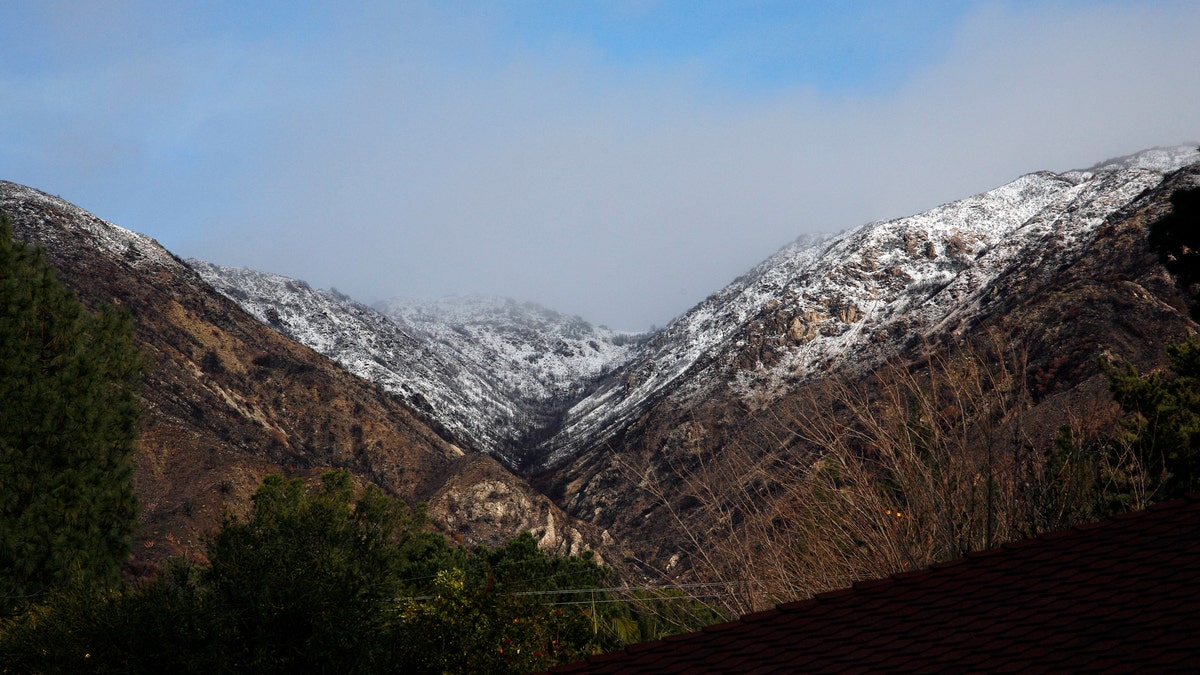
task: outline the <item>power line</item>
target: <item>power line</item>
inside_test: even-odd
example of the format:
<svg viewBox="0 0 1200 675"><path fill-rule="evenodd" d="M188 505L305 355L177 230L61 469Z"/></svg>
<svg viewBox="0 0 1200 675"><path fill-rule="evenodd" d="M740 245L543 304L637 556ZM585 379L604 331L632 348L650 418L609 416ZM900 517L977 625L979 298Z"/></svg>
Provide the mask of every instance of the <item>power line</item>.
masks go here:
<svg viewBox="0 0 1200 675"><path fill-rule="evenodd" d="M514 597L523 596L545 596L597 594L628 594L638 592L646 592L711 588L716 587L728 587L746 583L753 583L753 580L729 580L731 581L635 586L592 587L565 589L529 591L515 591L506 594ZM702 596L686 593L675 597L667 596L645 599L662 600L677 600L698 597L722 597L718 595L708 595ZM396 598L392 601L424 601L439 598L438 594ZM641 598L632 598L628 599L598 600L595 602L630 602L644 600ZM549 603L550 604L576 604L572 602Z"/></svg>

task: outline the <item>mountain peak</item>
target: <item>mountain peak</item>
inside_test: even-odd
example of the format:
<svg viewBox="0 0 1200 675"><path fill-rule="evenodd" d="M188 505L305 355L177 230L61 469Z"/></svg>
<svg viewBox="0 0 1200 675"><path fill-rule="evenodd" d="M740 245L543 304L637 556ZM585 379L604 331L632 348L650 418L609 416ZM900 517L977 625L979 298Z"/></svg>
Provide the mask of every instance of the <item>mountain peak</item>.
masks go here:
<svg viewBox="0 0 1200 675"><path fill-rule="evenodd" d="M8 211L33 217L43 228L44 243L51 244L63 230L69 230L88 239L95 248L124 258L135 266L159 266L179 270L187 267L154 239L101 219L59 197L22 185L7 181L0 181L0 204Z"/></svg>
<svg viewBox="0 0 1200 675"><path fill-rule="evenodd" d="M545 470L619 435L661 400L686 408L721 388L756 406L805 381L836 370L865 369L934 336L961 334L993 298L996 281L1036 265L1042 274L1058 265L1067 265L1092 241L1107 218L1178 168L1200 160L1200 153L1192 144L1151 149L1062 174L1043 171L1026 174L1002 186L907 217L875 222L835 235L803 235L653 335L624 335L531 303L486 296L452 297L434 301L395 299L376 304L380 316L368 317L358 304L355 318L396 336L382 343L409 346L382 351L353 337L338 299L325 292L319 307L297 301L285 282L272 281L276 291L248 290L245 274L212 269L200 272L232 298L250 292L250 311L264 314L270 305L287 320L291 335L426 408L474 447L499 454L513 467L530 460ZM327 329L312 328L329 317Z"/></svg>
<svg viewBox="0 0 1200 675"><path fill-rule="evenodd" d="M1195 142L1172 146L1159 146L1128 155L1104 160L1083 171L1091 172L1114 171L1133 169L1152 171L1165 174L1183 167L1200 161L1200 150Z"/></svg>

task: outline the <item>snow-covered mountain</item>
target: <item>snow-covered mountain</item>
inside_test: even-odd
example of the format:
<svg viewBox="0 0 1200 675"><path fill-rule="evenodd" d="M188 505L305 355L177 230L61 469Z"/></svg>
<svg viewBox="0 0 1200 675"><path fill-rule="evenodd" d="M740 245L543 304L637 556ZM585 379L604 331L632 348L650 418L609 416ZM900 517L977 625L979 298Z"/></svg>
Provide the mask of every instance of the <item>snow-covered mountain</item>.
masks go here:
<svg viewBox="0 0 1200 675"><path fill-rule="evenodd" d="M724 386L751 407L785 394L790 387L835 370L867 368L932 336L964 331L999 291L993 281L1009 274L1045 275L1077 258L1106 218L1161 181L1166 173L1200 159L1194 145L1154 149L1066 173L1033 172L998 188L909 217L871 223L835 236L801 237L652 336L627 336L533 305L492 298L467 298L428 302L390 300L373 310L333 291L315 291L302 282L253 271L225 269L190 260L204 278L262 320L413 403L469 445L504 458L510 466L529 464L537 471L551 468L588 449L602 447L665 397L683 409Z"/></svg>
<svg viewBox="0 0 1200 675"><path fill-rule="evenodd" d="M366 479L425 501L447 528L502 535L520 529L538 529L551 545L573 549L594 540L629 544L636 559L661 567L678 558L682 543L668 532L672 518L659 485L675 491L692 463L720 470L724 451L766 421L786 419L788 407L826 375L864 373L891 356L906 356L987 329L1030 347L1029 378L1039 397L1110 404L1095 362L1102 357L1158 366L1165 344L1195 329L1183 294L1145 245L1145 229L1170 208L1171 191L1200 185L1200 153L1192 145L1155 149L1065 173L1034 172L993 190L908 217L872 223L836 235L798 239L652 336L622 334L532 305L488 297L426 302L391 300L370 308L339 293L273 274L181 261L144 236L117 228L45 193L0 181L0 203L21 236L40 243L81 297L127 306L139 322L139 337L152 356L145 460L156 514L219 513L212 485L239 496L265 470L350 466ZM533 478L519 478L473 450L492 455ZM1053 431L1061 411L1048 403L1044 416ZM337 361L340 368L261 324Z"/></svg>
<svg viewBox="0 0 1200 675"><path fill-rule="evenodd" d="M773 519L762 527L785 524L798 507L776 467L807 471L824 446L804 430L840 415L854 417L839 400L842 393L875 410L871 396L884 394L874 376L881 361L922 383L933 361L965 354L986 368L1020 368L1019 396L1002 406L1012 457L1051 448L1065 423L1091 443L1102 443L1118 419L1100 361L1131 363L1143 372L1164 366L1167 346L1198 330L1188 311L1197 304L1195 289L1181 287L1147 246L1147 230L1171 210L1175 192L1200 186L1200 156L1192 146L1145 153L1062 174L1034 173L994 190L906 218L869 224L829 239L798 241L678 319L569 412L562 431L541 447L542 465L531 467L536 486L573 515L629 545L640 562L673 575L703 574L732 528L739 528L746 508ZM738 550L719 574L742 574L743 550ZM875 447L869 433L860 440L866 452Z"/></svg>
<svg viewBox="0 0 1200 675"><path fill-rule="evenodd" d="M303 281L247 269L222 268L196 259L187 261L209 283L266 324L335 361L357 376L374 381L447 429L461 444L497 456L513 468L525 461L523 451L556 429L563 410L588 391L589 383L626 360L639 342L639 336L616 333L529 303L493 298L469 298L420 303L395 299L379 305L386 315L333 290L315 290Z"/></svg>
<svg viewBox="0 0 1200 675"><path fill-rule="evenodd" d="M751 405L782 394L788 387L836 369L867 368L938 331L962 329L990 298L992 280L1022 267L1030 274L1045 274L1074 260L1107 217L1162 180L1164 173L1200 160L1194 145L1155 149L1101 163L1092 168L1060 174L1041 172L1025 175L1002 187L905 218L868 224L830 238L802 237L673 322L642 349L623 369L570 409L558 434L544 442L539 450L543 468L553 466L586 449L602 445L637 419L651 404L668 395L680 409L694 404L718 385L730 386Z"/></svg>
<svg viewBox="0 0 1200 675"><path fill-rule="evenodd" d="M464 355L470 362L487 366L513 398L531 404L578 398L593 380L625 362L645 337L639 334L619 333L602 326L594 326L578 316L568 316L532 303L520 303L508 298L475 296L446 298L438 301L420 301L397 298L378 303L374 306L410 334Z"/></svg>

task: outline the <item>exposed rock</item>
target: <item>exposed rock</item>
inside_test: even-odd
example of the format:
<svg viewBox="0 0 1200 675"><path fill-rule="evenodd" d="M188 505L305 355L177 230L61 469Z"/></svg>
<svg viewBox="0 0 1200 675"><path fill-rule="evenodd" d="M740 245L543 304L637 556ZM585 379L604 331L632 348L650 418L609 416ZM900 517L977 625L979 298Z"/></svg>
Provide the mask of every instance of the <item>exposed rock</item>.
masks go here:
<svg viewBox="0 0 1200 675"><path fill-rule="evenodd" d="M448 468L446 480L428 500L429 515L453 536L463 540L495 547L503 544L519 532L528 531L534 536L542 550L561 555L577 555L589 550L594 552L600 562L607 563L605 546L615 551L613 538L566 514L547 497L485 456L476 454L466 456ZM620 563L619 553L614 561Z"/></svg>

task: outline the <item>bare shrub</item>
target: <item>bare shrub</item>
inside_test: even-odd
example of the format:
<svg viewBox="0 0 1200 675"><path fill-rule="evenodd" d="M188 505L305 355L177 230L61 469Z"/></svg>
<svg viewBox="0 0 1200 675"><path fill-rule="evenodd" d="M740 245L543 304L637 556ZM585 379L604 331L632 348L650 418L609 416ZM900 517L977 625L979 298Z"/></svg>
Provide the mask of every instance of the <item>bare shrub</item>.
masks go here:
<svg viewBox="0 0 1200 675"><path fill-rule="evenodd" d="M990 338L940 351L930 349L920 362L890 361L864 379L829 377L768 408L745 435L711 454L691 458L687 466L670 466L667 473L684 478L669 489L645 474L640 481L668 511L688 552L691 571L698 578L723 582L727 588L726 609L740 614L867 579L920 568L1012 540L1094 519L1101 482L1115 467L1104 461L1100 436L1067 410L1056 411L1058 430L1031 422L1026 356L1021 348ZM1136 473L1127 463L1119 469Z"/></svg>

